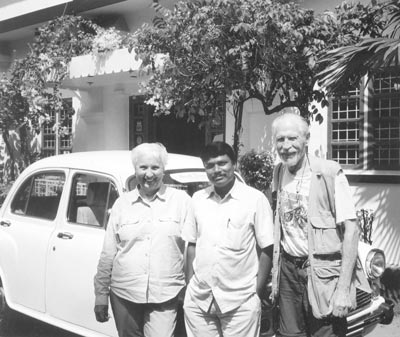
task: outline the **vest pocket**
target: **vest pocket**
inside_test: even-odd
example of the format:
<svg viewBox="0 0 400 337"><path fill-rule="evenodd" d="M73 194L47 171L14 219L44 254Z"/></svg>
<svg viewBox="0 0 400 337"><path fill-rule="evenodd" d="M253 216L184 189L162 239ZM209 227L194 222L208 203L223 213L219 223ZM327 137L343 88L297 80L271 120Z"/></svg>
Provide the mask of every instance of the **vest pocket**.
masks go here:
<svg viewBox="0 0 400 337"><path fill-rule="evenodd" d="M310 217L310 220L312 227L314 239L314 254L323 255L329 254L333 254L341 251L341 242L336 224L334 219L329 213L329 216L323 217Z"/></svg>
<svg viewBox="0 0 400 337"><path fill-rule="evenodd" d="M314 315L318 318L327 316L332 313L331 301L336 288L338 279L340 274L341 265L336 265L330 266L327 265L323 266L314 266L314 275L316 276L309 280L309 295L310 303L312 306Z"/></svg>

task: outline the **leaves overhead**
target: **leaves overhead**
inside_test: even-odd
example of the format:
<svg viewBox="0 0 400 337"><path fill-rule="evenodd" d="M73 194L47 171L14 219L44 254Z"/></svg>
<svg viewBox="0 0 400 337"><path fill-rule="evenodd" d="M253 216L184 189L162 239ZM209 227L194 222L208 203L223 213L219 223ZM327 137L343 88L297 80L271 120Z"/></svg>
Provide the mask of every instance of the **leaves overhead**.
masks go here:
<svg viewBox="0 0 400 337"><path fill-rule="evenodd" d="M64 16L48 22L37 29L34 40L29 46L29 52L20 59L15 60L11 67L8 76L3 75L0 85L0 130L10 158L10 176L12 181L16 176L18 171L30 164L36 158L31 151L30 142L34 133L39 131L42 124L46 123L58 130L62 130L62 126L66 120L60 120L59 125L54 125L55 121L50 119L50 112L60 112L60 115L69 116L74 113L73 109L64 102L59 88L62 81L68 74L68 64L72 57L89 52L91 47L90 41L96 34L96 26L89 21L80 17L70 16ZM10 130L16 130L19 135L19 146L11 146ZM17 164L17 157L21 157L22 161Z"/></svg>
<svg viewBox="0 0 400 337"><path fill-rule="evenodd" d="M139 58L144 60L144 65L153 69L152 77L143 86L144 93L151 97L148 102L154 105L157 113L175 113L179 116L188 116L189 121L194 113L206 116L212 112L218 98L223 94L231 102L243 102L251 98L260 99L266 114L271 114L286 107L297 107L303 115L308 115L308 103L313 99L314 76L321 69L316 61L327 49L355 43L362 32L367 30L374 35L376 25L371 28L366 23L368 19L357 16L365 7L349 7L338 9L337 13L327 12L317 16L313 11L285 1L247 0L198 0L196 1L179 1L171 11L164 11L165 24L162 29L145 24L137 33L135 50ZM156 67L156 60L160 53L165 55L163 66ZM366 10L364 17L370 15Z"/></svg>
<svg viewBox="0 0 400 337"><path fill-rule="evenodd" d="M64 16L50 21L37 29L34 40L29 46L29 51L23 58L15 60L10 70L9 78L3 79L0 94L0 100L5 103L0 106L1 126L1 130L7 130L18 127L27 122L31 129L38 129L43 121L48 120L49 111L60 111L68 108L63 102L59 87L62 81L68 74L68 64L72 57L86 53L90 51L90 42L96 34L95 27L91 22L80 17L72 16ZM74 113L70 109L69 114Z"/></svg>
<svg viewBox="0 0 400 337"><path fill-rule="evenodd" d="M339 95L344 93L351 87L358 83L363 76L368 74L371 75L385 67L399 65L400 45L400 4L398 0L395 0L384 3L378 3L366 8L364 26L370 29L360 31L362 38L358 43L350 46L346 46L334 49L326 53L319 62L322 69L316 76L320 84L327 88L328 92Z"/></svg>

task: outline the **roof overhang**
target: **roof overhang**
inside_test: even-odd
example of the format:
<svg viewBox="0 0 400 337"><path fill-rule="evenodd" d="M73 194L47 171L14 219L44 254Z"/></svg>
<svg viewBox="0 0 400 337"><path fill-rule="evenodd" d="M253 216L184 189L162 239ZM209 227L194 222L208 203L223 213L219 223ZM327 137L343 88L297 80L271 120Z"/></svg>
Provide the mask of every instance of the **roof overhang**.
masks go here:
<svg viewBox="0 0 400 337"><path fill-rule="evenodd" d="M12 2L1 7L0 16L0 34L48 21L64 14L75 14L91 10L97 8L114 4L126 1L127 0L37 0L33 1L29 0L21 0Z"/></svg>
<svg viewBox="0 0 400 337"><path fill-rule="evenodd" d="M142 62L136 55L134 51L130 51L126 48L122 48L111 52L96 54L91 54L73 57L69 65L69 77L63 81L62 88L79 89L88 89L92 87L104 87L108 86L139 83L139 81L144 79L148 73L141 68ZM158 67L162 65L165 55L160 54L155 63L155 66Z"/></svg>

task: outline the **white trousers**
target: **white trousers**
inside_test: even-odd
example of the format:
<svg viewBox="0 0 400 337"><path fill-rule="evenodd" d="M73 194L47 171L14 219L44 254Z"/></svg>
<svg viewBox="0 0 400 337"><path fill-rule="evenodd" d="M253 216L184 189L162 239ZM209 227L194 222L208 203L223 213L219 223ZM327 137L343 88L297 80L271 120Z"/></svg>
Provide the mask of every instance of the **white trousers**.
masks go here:
<svg viewBox="0 0 400 337"><path fill-rule="evenodd" d="M259 337L260 330L261 304L259 297L255 294L237 308L227 313L221 313L216 302L213 301L208 312L202 311L194 301L187 291L184 306L185 328L186 326L187 337Z"/></svg>

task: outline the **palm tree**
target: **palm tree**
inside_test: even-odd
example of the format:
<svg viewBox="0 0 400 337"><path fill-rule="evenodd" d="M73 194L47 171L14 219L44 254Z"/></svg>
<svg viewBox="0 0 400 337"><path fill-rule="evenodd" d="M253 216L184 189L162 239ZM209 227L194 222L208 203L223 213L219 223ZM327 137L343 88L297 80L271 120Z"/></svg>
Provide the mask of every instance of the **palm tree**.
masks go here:
<svg viewBox="0 0 400 337"><path fill-rule="evenodd" d="M320 85L326 88L328 92L335 93L343 93L351 84L358 83L361 77L367 75L368 79L377 71L389 66L399 66L400 62L400 0L390 0L384 7L387 17L387 22L386 26L382 32L382 36L374 38L366 38L356 45L341 47L327 52L318 62L326 67L316 75Z"/></svg>

